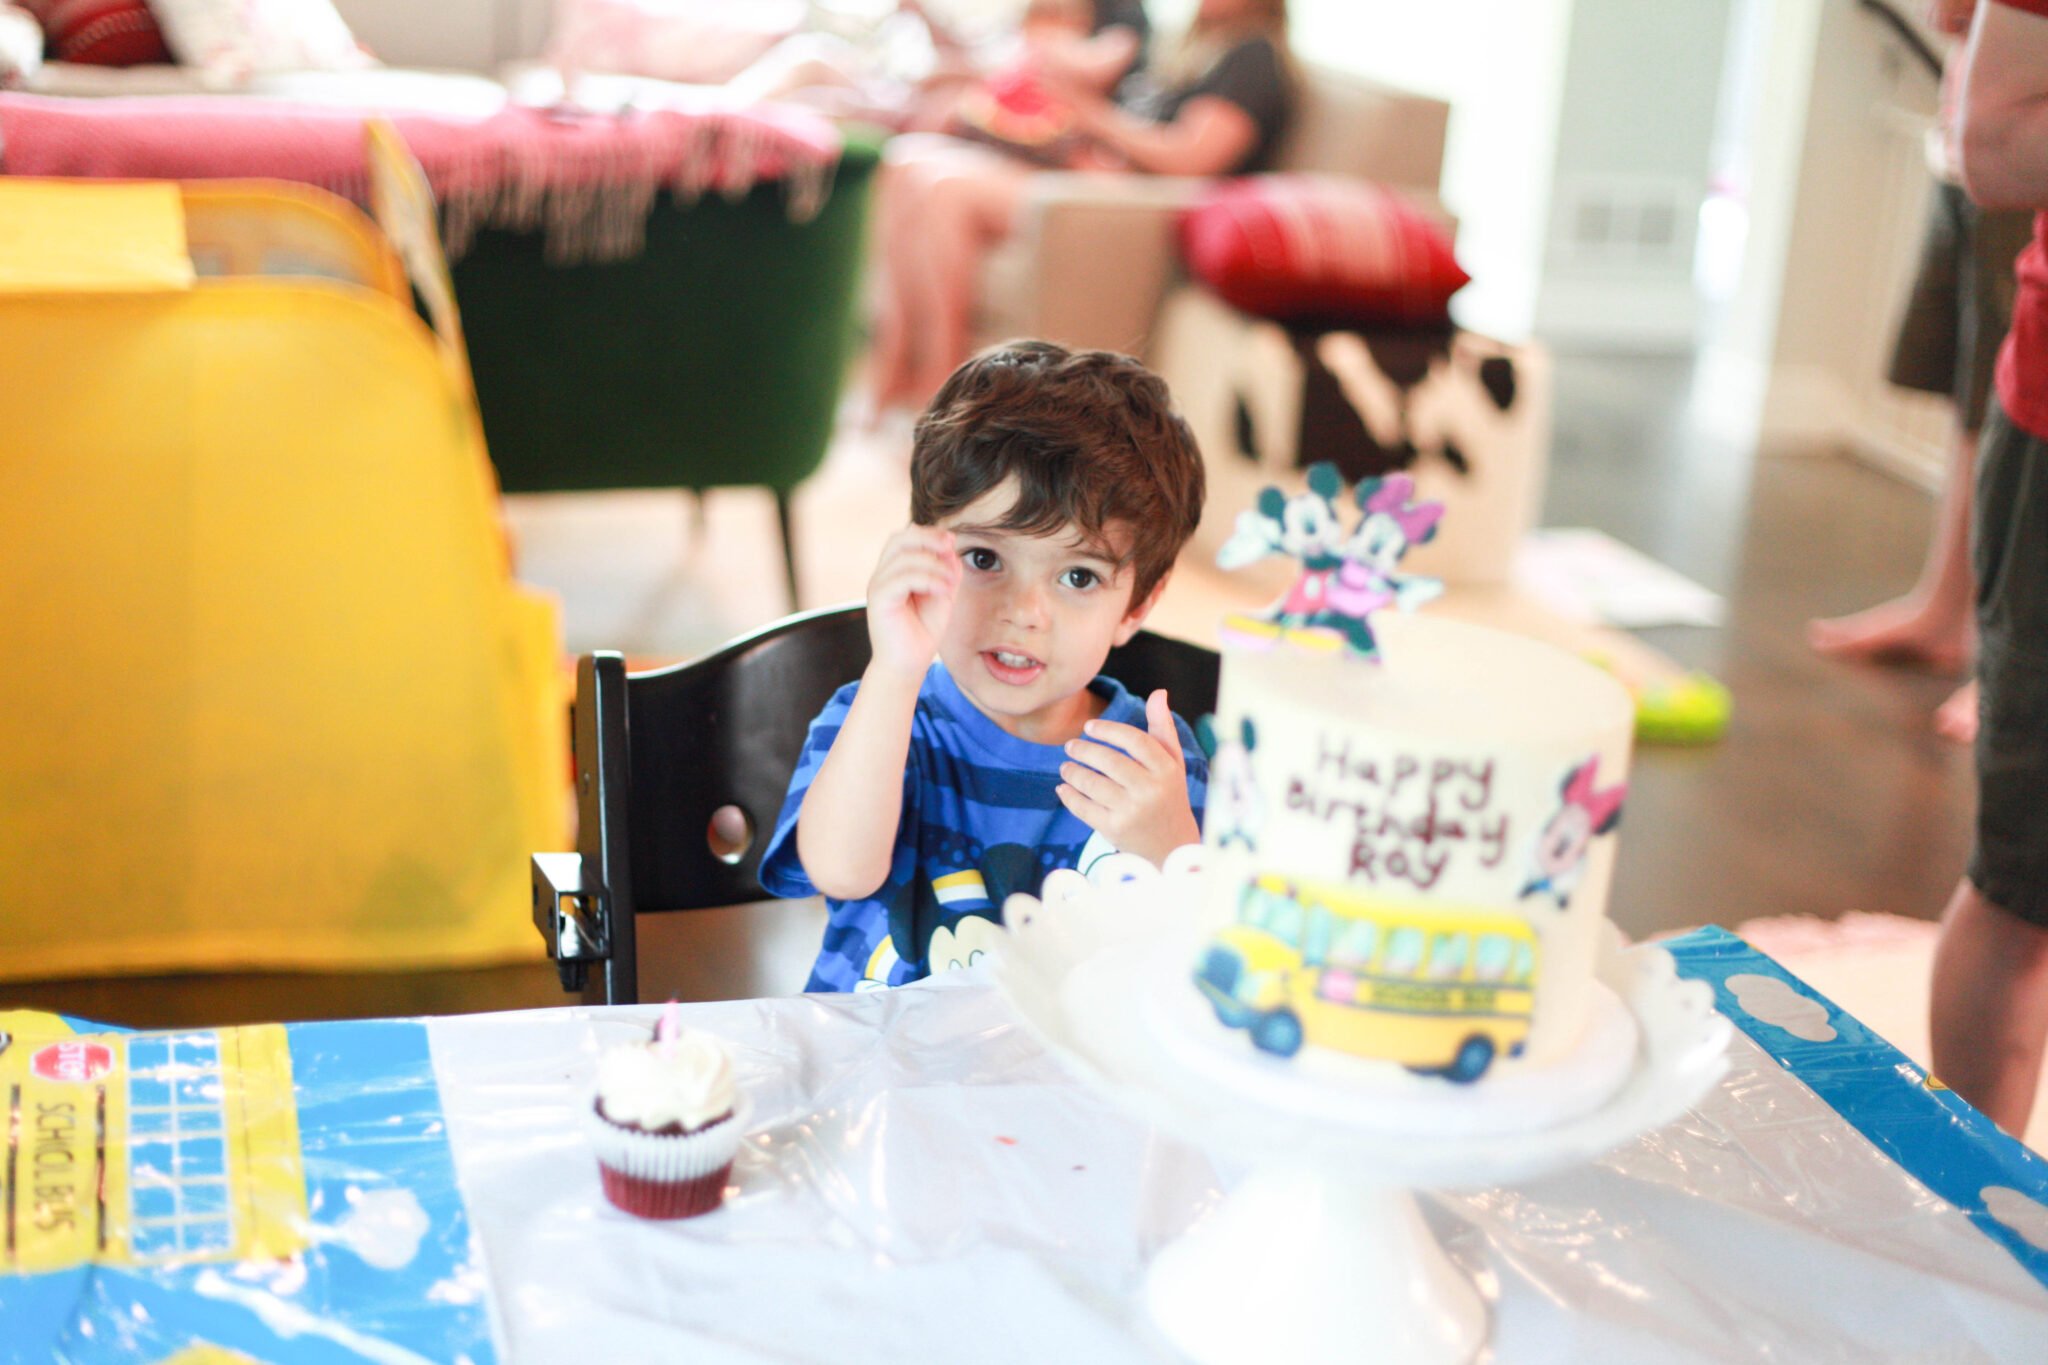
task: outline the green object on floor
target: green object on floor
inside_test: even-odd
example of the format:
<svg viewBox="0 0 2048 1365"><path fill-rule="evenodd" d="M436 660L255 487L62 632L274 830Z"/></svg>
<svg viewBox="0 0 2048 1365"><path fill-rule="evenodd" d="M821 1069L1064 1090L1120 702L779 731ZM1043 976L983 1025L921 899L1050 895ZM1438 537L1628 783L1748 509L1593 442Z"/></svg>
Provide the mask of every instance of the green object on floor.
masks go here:
<svg viewBox="0 0 2048 1365"><path fill-rule="evenodd" d="M1677 680L1631 689L1636 703L1636 738L1645 743L1682 744L1704 744L1718 741L1725 732L1732 713L1732 696L1724 684L1704 673L1692 672Z"/></svg>
<svg viewBox="0 0 2048 1365"><path fill-rule="evenodd" d="M1615 675L1627 688L1636 706L1635 737L1641 742L1655 744L1706 744L1718 741L1725 732L1732 714L1732 694L1721 682L1698 670L1673 680L1645 684L1623 673L1612 658L1597 651L1584 654L1587 661Z"/></svg>

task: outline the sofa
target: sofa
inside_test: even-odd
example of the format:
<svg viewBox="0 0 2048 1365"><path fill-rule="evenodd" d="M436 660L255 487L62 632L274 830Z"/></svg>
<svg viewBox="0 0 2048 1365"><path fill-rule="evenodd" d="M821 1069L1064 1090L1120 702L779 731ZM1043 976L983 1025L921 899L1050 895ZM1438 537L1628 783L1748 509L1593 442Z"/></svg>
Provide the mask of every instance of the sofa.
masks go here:
<svg viewBox="0 0 2048 1365"><path fill-rule="evenodd" d="M1211 182L1194 178L1045 172L1034 180L1016 230L985 262L975 332L983 343L1017 335L1043 336L1069 345L1103 347L1144 355L1169 291L1180 275L1174 236L1178 216ZM1449 110L1447 103L1305 62L1299 106L1275 169L1359 177L1388 184L1429 205L1448 228L1452 221L1437 199Z"/></svg>
<svg viewBox="0 0 2048 1365"><path fill-rule="evenodd" d="M645 247L630 258L565 267L549 263L546 240L537 232L486 227L453 268L487 441L503 490L511 493L654 487L701 491L730 486L767 487L776 499L791 610L797 602L790 495L821 463L831 440L841 382L857 345L856 314L868 193L880 154L876 142L853 139L842 150L831 195L812 219L792 221L781 185L766 184L735 200L712 195L687 204L664 192L647 218Z"/></svg>
<svg viewBox="0 0 2048 1365"><path fill-rule="evenodd" d="M1540 510L1549 446L1549 363L1543 348L1482 337L1451 326L1390 325L1331 331L1297 329L1239 312L1186 274L1175 237L1180 217L1211 182L1168 177L1046 174L1035 179L1016 233L985 264L975 329L980 342L1027 334L1140 354L1167 379L1203 450L1209 496L1189 556L1211 563L1242 513L1268 485L1299 492L1309 464L1328 459L1350 479L1395 472L1412 474L1420 497L1448 505L1441 535L1412 553L1409 568L1459 584L1496 585L1509 580L1517 544ZM1276 169L1374 181L1392 187L1451 235L1457 225L1437 195L1450 108L1441 101L1305 63L1301 105ZM1289 567L1277 558L1241 571L1276 593L1286 586Z"/></svg>

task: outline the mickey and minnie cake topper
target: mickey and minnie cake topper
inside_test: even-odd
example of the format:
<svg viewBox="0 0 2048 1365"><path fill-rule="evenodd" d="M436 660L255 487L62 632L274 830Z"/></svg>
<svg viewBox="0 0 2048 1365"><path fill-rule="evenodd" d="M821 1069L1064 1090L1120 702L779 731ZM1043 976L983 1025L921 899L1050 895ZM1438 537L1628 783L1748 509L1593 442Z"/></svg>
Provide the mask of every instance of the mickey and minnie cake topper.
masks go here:
<svg viewBox="0 0 2048 1365"><path fill-rule="evenodd" d="M1307 469L1307 490L1290 496L1274 485L1263 489L1255 507L1240 513L1233 534L1217 555L1221 568L1239 568L1275 552L1297 558L1303 569L1284 597L1259 614L1232 614L1223 625L1224 638L1243 649L1268 650L1282 643L1324 652L1346 649L1351 656L1378 663L1381 657L1369 614L1389 606L1412 611L1443 593L1440 579L1399 572L1399 562L1409 549L1434 538L1445 509L1441 502L1414 502L1414 481L1405 474L1361 480L1350 499L1359 514L1347 532L1338 511L1343 482L1334 465L1324 461ZM1538 838L1531 871L1518 899L1546 895L1564 910L1579 879L1590 842L1617 824L1627 785L1597 786L1599 758L1593 754L1569 769L1559 787L1560 801ZM1248 782L1215 749L1224 792ZM1218 843L1219 848L1235 837L1255 848L1250 832L1232 829ZM1244 720L1246 752L1254 743L1251 721Z"/></svg>
<svg viewBox="0 0 2048 1365"><path fill-rule="evenodd" d="M1412 611L1443 591L1441 580L1399 572L1399 562L1410 548L1433 539L1444 511L1442 502L1413 502L1414 481L1405 474L1361 480L1350 499L1359 514L1348 531L1339 510L1343 482L1334 464L1322 462L1307 469L1307 490L1290 496L1274 485L1263 489L1255 506L1240 513L1232 536L1217 554L1220 567L1233 570L1276 552L1298 559L1302 571L1284 597L1261 613L1231 615L1223 627L1231 642L1247 648L1268 649L1283 641L1317 651L1347 650L1352 656L1377 662L1380 655L1369 614L1389 606Z"/></svg>

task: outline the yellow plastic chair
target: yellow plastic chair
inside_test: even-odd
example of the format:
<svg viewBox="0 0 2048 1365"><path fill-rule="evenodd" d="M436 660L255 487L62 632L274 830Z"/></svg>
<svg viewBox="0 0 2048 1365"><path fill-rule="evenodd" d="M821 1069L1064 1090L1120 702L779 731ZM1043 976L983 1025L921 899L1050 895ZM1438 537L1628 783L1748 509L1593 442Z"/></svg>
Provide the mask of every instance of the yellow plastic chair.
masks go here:
<svg viewBox="0 0 2048 1365"><path fill-rule="evenodd" d="M179 184L188 248L197 273L203 276L316 276L357 284L404 303L410 301L404 268L392 246L378 228L347 202L306 186L279 182L216 181Z"/></svg>
<svg viewBox="0 0 2048 1365"><path fill-rule="evenodd" d="M437 332L418 317L393 243L349 204L298 186L124 184L0 179L0 415L0 627L10 635L0 691L0 979L189 969L425 967L538 956L530 925L527 852L565 839L566 720L555 607L511 582L492 476L453 316Z"/></svg>

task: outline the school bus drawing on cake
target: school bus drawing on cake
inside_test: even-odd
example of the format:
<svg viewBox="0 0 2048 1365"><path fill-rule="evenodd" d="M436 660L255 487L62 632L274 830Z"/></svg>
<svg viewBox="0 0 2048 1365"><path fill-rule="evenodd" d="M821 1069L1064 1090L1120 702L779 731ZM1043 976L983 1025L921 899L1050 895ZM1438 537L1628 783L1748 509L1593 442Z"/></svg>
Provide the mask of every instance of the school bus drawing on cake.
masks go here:
<svg viewBox="0 0 2048 1365"><path fill-rule="evenodd" d="M1246 1029L1258 1049L1291 1058L1305 1043L1404 1065L1414 1071L1466 1084L1481 1078L1498 1055L1518 1056L1529 1032L1539 965L1535 930L1520 917L1495 911L1394 902L1347 888L1298 886L1267 875L1244 887L1236 921L1212 937L1197 968L1195 981L1226 1027Z"/></svg>

